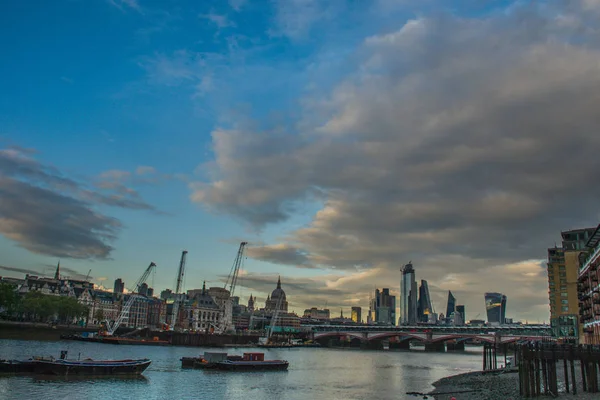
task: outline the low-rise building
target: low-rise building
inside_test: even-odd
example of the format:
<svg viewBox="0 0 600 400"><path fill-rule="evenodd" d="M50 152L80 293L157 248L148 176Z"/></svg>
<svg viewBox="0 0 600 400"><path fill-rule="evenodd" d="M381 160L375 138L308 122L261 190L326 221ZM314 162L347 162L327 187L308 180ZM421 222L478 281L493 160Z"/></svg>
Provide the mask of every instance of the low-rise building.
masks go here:
<svg viewBox="0 0 600 400"><path fill-rule="evenodd" d="M580 252L578 257L580 266L578 273L578 290L580 321L583 326L583 341L587 344L600 345L600 283L600 225L598 225L586 244L586 249Z"/></svg>

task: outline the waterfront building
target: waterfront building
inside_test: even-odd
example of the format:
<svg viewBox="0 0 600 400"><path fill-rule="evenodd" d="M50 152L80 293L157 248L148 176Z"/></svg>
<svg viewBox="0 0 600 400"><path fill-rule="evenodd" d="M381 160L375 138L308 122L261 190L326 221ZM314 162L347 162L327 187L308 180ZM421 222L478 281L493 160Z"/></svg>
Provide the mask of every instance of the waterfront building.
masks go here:
<svg viewBox="0 0 600 400"><path fill-rule="evenodd" d="M600 259L600 226L599 224L586 243L584 249L580 252L579 257L580 267L578 273L578 294L580 301L579 305L580 309L580 321L583 325L583 340L585 344L600 345Z"/></svg>
<svg viewBox="0 0 600 400"><path fill-rule="evenodd" d="M147 296L149 287L147 283L143 282L138 288L138 294L139 294L143 296Z"/></svg>
<svg viewBox="0 0 600 400"><path fill-rule="evenodd" d="M306 318L318 320L329 320L330 318L330 310L328 309L322 309L322 310L315 308L317 307L312 307L312 308L304 310L303 318Z"/></svg>
<svg viewBox="0 0 600 400"><path fill-rule="evenodd" d="M429 315L433 313L433 309L428 287L428 282L425 280L421 280L421 284L419 288L419 296L417 308L417 318L418 322L429 323Z"/></svg>
<svg viewBox="0 0 600 400"><path fill-rule="evenodd" d="M361 307L359 307L353 306L351 309L351 320L356 323L362 323L362 319L361 312L362 311Z"/></svg>
<svg viewBox="0 0 600 400"><path fill-rule="evenodd" d="M191 300L192 302L191 329L195 331L199 330L202 331L213 330L218 329L220 323L223 319L224 315L224 311L217 303L206 288L204 282L202 290L200 293L194 291L194 296ZM220 292L221 298L225 294Z"/></svg>
<svg viewBox="0 0 600 400"><path fill-rule="evenodd" d="M484 295L486 306L487 316L489 324L495 324L497 325L506 323L505 322L506 305L507 297L501 293L489 292Z"/></svg>
<svg viewBox="0 0 600 400"><path fill-rule="evenodd" d="M233 320L233 305L231 299L230 293L228 290L221 287L212 287L207 290L209 296L213 298L219 309L223 311L222 317L224 326L228 327L227 330L234 329Z"/></svg>
<svg viewBox="0 0 600 400"><path fill-rule="evenodd" d="M274 312L277 308L279 302L279 310L284 312L288 312L288 303L285 292L281 289L281 281L278 277L277 285L276 289L274 289L270 296L267 299L265 305L265 310L268 312Z"/></svg>
<svg viewBox="0 0 600 400"><path fill-rule="evenodd" d="M451 318L453 313L455 312L456 303L456 299L450 290L449 292L448 290L448 296L446 312L446 318Z"/></svg>
<svg viewBox="0 0 600 400"><path fill-rule="evenodd" d="M550 318L554 334L562 340L577 342L583 327L579 322L573 327L573 321L579 320L579 301L577 291L577 281L579 270L579 255L586 247L587 242L594 232L595 228L585 228L561 232L562 243L560 247L548 248L548 255L547 270L549 290Z"/></svg>
<svg viewBox="0 0 600 400"><path fill-rule="evenodd" d="M119 278L114 281L114 287L113 292L116 293L124 293L124 291L125 285L121 278Z"/></svg>
<svg viewBox="0 0 600 400"><path fill-rule="evenodd" d="M415 325L417 321L417 286L415 278L415 272L412 263L410 262L402 268L401 295L400 302L401 324L406 325Z"/></svg>

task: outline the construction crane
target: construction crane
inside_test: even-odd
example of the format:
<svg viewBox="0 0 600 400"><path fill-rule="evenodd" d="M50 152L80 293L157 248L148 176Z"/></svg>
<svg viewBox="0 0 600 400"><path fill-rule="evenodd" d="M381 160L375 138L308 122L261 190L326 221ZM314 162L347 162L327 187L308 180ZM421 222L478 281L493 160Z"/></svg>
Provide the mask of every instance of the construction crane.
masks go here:
<svg viewBox="0 0 600 400"><path fill-rule="evenodd" d="M236 286L239 273L240 267L243 262L243 255L245 247L249 242L241 242L239 247L238 252L227 280L224 287L226 289L229 283L229 288L230 296L233 297Z"/></svg>
<svg viewBox="0 0 600 400"><path fill-rule="evenodd" d="M282 305L283 297L284 296L280 295L277 302L275 312L272 317L269 329L267 332L267 337L262 340L263 344L269 344L272 335L276 324L279 313L280 310Z"/></svg>
<svg viewBox="0 0 600 400"><path fill-rule="evenodd" d="M224 286L225 290L229 284L229 291L230 299L234 296L235 291L240 268L243 262L244 256L244 251L246 246L249 242L241 242L238 251L227 280ZM223 318L220 320L218 328L214 330L218 333L224 333L229 330L230 327L226 310L227 310L227 301L223 306L222 313L223 311ZM228 300L230 304L231 301L232 300Z"/></svg>
<svg viewBox="0 0 600 400"><path fill-rule="evenodd" d="M105 334L111 337L118 328L124 321L129 319L129 312L135 300L143 296L138 295L141 286L146 280L155 266L157 265L152 261L150 264L142 275L138 280L132 289L130 289L130 293L129 298L125 304L122 308L120 313L118 317L112 324L107 321L106 324L106 330Z"/></svg>
<svg viewBox="0 0 600 400"><path fill-rule="evenodd" d="M182 289L182 284L184 273L186 260L188 251L184 250L181 255L176 286L174 295L175 297L172 310L170 330L174 330L177 322L180 302L180 298L179 294Z"/></svg>

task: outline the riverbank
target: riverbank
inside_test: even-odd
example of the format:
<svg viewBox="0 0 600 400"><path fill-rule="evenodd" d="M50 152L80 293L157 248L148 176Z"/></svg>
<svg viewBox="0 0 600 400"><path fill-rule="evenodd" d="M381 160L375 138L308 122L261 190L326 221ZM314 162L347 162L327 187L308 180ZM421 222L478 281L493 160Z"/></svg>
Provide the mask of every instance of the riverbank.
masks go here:
<svg viewBox="0 0 600 400"><path fill-rule="evenodd" d="M519 377L517 372L485 372L478 371L451 376L441 379L432 384L436 388L428 394L437 400L450 400L453 396L458 400L509 400L522 399L519 393ZM559 392L558 395L559 398L584 400L599 399L598 393L592 393L584 392L581 383L580 369L577 364L575 371L578 384L578 392L575 396L571 393L566 393L564 376L560 367L557 371L557 376Z"/></svg>

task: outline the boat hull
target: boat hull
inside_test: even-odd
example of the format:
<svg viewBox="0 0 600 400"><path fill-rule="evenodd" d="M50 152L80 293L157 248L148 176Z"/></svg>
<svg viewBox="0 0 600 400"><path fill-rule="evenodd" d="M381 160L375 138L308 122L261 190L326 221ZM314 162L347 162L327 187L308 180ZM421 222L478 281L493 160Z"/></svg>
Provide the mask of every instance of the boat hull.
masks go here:
<svg viewBox="0 0 600 400"><path fill-rule="evenodd" d="M216 363L214 367L215 369L229 371L283 371L288 369L289 362L285 361L280 361L233 361Z"/></svg>
<svg viewBox="0 0 600 400"><path fill-rule="evenodd" d="M28 360L23 361L19 360L0 360L0 373L7 374L26 374L34 372L35 362Z"/></svg>
<svg viewBox="0 0 600 400"><path fill-rule="evenodd" d="M37 360L34 366L34 373L44 375L71 376L85 376L120 375L128 376L141 374L147 369L151 362L150 360L133 360L111 361L75 361L61 360L53 361Z"/></svg>

